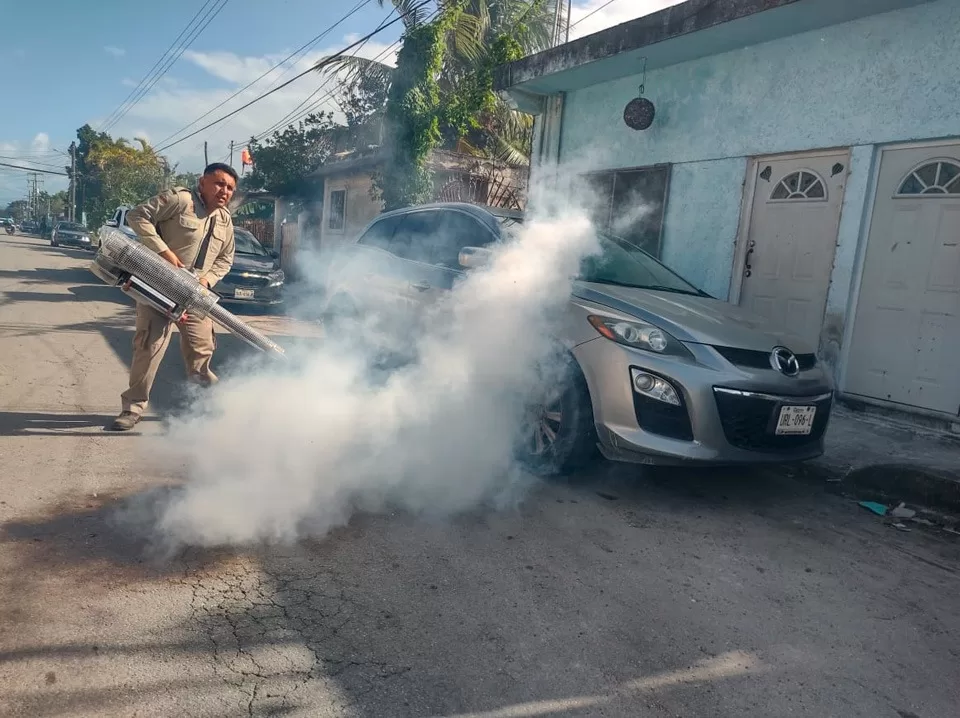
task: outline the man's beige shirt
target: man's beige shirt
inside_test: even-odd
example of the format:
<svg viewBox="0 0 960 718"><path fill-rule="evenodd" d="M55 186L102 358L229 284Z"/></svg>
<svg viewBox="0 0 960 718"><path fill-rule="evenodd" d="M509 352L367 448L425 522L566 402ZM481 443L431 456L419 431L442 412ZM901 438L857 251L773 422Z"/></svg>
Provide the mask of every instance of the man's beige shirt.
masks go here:
<svg viewBox="0 0 960 718"><path fill-rule="evenodd" d="M212 229L209 245L203 265L194 270L199 278L206 278L212 287L228 273L234 261L235 246L234 229L230 213L225 209L216 209L208 213L197 191L181 187L177 187L159 194L128 212L127 223L145 246L158 253L171 249L188 269L193 269L204 239Z"/></svg>

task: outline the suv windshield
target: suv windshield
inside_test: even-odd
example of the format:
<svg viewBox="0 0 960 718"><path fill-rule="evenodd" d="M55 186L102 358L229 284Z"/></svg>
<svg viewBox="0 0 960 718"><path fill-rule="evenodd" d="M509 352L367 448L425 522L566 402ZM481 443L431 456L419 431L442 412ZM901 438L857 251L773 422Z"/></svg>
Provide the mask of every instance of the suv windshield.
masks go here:
<svg viewBox="0 0 960 718"><path fill-rule="evenodd" d="M679 276L648 253L618 237L602 233L598 233L601 250L600 254L585 258L581 265L581 272L577 279L584 281L702 296L707 296L703 292Z"/></svg>
<svg viewBox="0 0 960 718"><path fill-rule="evenodd" d="M247 231L235 227L234 231L235 241L235 250L237 253L261 256L270 256L265 249L253 235Z"/></svg>
<svg viewBox="0 0 960 718"><path fill-rule="evenodd" d="M685 280L645 251L614 235L598 232L601 253L582 260L580 274L575 278L581 281L702 296L709 296ZM498 217L504 236L515 236L523 221L512 217Z"/></svg>

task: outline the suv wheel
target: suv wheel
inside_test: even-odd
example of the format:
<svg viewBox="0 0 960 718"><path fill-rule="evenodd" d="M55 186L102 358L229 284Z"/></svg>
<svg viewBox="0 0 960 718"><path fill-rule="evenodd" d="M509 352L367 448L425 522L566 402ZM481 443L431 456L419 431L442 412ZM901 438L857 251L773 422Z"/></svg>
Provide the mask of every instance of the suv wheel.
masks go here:
<svg viewBox="0 0 960 718"><path fill-rule="evenodd" d="M529 421L521 438L520 459L533 472L541 476L560 477L586 467L598 457L597 440L591 401L585 379L576 361L571 358L565 364L561 378L554 390L548 392L543 401L529 411Z"/></svg>

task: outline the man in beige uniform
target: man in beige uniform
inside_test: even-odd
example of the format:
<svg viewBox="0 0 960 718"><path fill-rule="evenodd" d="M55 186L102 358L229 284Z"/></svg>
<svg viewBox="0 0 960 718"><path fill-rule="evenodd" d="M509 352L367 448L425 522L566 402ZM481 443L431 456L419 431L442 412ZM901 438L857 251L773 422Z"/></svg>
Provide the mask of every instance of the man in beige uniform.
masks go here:
<svg viewBox="0 0 960 718"><path fill-rule="evenodd" d="M195 189L177 188L163 192L127 213L127 222L142 243L175 266L191 268L204 286L211 288L229 272L234 261L235 244L232 220L227 206L236 188L238 175L230 165L215 163L206 168ZM136 324L129 387L122 395L122 411L110 428L116 431L129 431L138 423L147 407L151 388L171 337L173 322L164 315L146 304L138 303L136 309ZM208 386L218 381L210 366L216 343L212 320L189 317L178 325L181 349L188 379L203 386Z"/></svg>

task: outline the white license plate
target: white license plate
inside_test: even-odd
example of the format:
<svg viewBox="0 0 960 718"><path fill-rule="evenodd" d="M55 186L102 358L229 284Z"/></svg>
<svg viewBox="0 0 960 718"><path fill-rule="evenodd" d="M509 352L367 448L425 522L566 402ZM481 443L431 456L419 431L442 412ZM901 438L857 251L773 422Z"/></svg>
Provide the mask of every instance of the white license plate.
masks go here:
<svg viewBox="0 0 960 718"><path fill-rule="evenodd" d="M247 289L235 288L234 298L239 299L250 299L254 298L254 289Z"/></svg>
<svg viewBox="0 0 960 718"><path fill-rule="evenodd" d="M780 435L809 435L812 430L817 407L813 406L785 406L781 408L775 434Z"/></svg>

